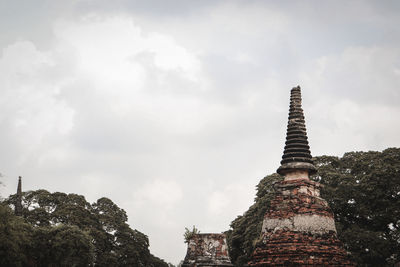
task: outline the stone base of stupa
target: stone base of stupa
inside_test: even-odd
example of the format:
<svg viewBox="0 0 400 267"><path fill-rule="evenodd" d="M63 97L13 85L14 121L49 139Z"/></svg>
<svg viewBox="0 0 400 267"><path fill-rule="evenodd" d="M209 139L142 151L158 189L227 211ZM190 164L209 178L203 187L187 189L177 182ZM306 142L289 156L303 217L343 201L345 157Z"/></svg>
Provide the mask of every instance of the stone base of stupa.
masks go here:
<svg viewBox="0 0 400 267"><path fill-rule="evenodd" d="M276 184L276 197L272 200L270 209L266 214L264 218L261 239L257 245L250 262L248 266L355 266L348 258L347 254L337 237L333 214L330 209L326 201L319 196L320 189L321 185L308 179L294 179L282 181Z"/></svg>
<svg viewBox="0 0 400 267"><path fill-rule="evenodd" d="M226 240L225 234L211 233L207 233L205 234L196 234L189 240L188 245L187 253L183 263L181 267L231 267L233 266L230 260Z"/></svg>

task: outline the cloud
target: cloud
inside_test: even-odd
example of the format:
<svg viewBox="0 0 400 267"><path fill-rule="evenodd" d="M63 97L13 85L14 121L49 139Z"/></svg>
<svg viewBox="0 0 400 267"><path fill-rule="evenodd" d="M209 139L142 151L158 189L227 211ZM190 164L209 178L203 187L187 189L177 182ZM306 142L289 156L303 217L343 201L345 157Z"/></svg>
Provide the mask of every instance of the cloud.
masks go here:
<svg viewBox="0 0 400 267"><path fill-rule="evenodd" d="M236 183L231 183L223 187L222 189L212 192L208 198L207 203L207 210L209 218L215 217L220 218L233 218L242 213L251 205L252 200L254 196L254 191L248 189L253 189L254 184L243 182L238 182ZM246 203L237 198L237 196L242 196L250 201ZM229 222L223 222L229 224L230 220Z"/></svg>
<svg viewBox="0 0 400 267"><path fill-rule="evenodd" d="M312 116L310 122L316 126L311 131L310 139L317 144L318 149L313 153L322 154L327 154L331 153L339 155L346 151L380 149L390 146L396 146L396 137L400 132L400 128L393 124L388 117L396 117L400 115L400 109L397 104L400 94L399 88L400 84L400 76L395 72L399 68L400 48L391 46L348 47L341 54L320 57L310 62L310 64L300 76L304 83L304 88L310 91L310 96L307 100L308 112ZM334 140L333 143L326 143L326 140ZM339 148L336 143L342 144Z"/></svg>
<svg viewBox="0 0 400 267"><path fill-rule="evenodd" d="M74 111L63 100L59 98L59 86L63 81L62 76L60 81L55 82L52 78L48 79L47 74L52 73L57 68L57 64L53 59L51 53L42 52L37 50L33 43L26 41L20 41L9 46L4 49L0 61L0 76L1 98L0 102L1 108L0 123L3 130L2 135L2 139L4 147L13 146L12 150L16 150L19 152L11 159L18 164L26 164L26 161L37 161L37 154L43 151L43 144L50 143L57 144L61 138L69 133L72 129L74 125L73 121Z"/></svg>
<svg viewBox="0 0 400 267"><path fill-rule="evenodd" d="M157 179L159 180L154 180L144 185L136 190L133 195L135 200L136 205L140 207L148 208L148 205L152 206L153 205L157 206L157 210L163 210L173 208L174 204L182 199L183 194L180 185L175 181L169 181L163 180Z"/></svg>
<svg viewBox="0 0 400 267"><path fill-rule="evenodd" d="M152 253L175 263L182 259L186 250L182 235L185 227L197 226L201 231L220 232L228 229L230 222L250 205L254 198L254 187L262 177L277 170L284 144L290 88L298 84L302 86L303 102L312 155L331 154L338 155L353 150L383 149L389 146L398 146L399 127L396 119L399 115L399 18L395 3L355 2L345 6L334 3L317 4L313 2L201 1L170 2L167 6L161 1L118 1L78 1L54 4L44 1L24 9L14 2L1 10L0 63L0 170L4 175L1 196L15 192L17 175L24 176L23 184L25 189L45 188L51 191L73 192L85 195L91 202L102 196L108 197L127 211L131 226L149 235ZM13 17L5 13L14 9Z"/></svg>
<svg viewBox="0 0 400 267"><path fill-rule="evenodd" d="M130 199L124 199L123 205L128 212L129 216L129 223L135 228L139 227L145 234L154 233L150 239L150 246L152 251L157 251L158 256L175 258L177 259L181 258L184 251L184 245L182 236L184 228L180 220L182 214L180 210L180 205L184 200L184 189L179 182L170 178L156 178L131 189ZM171 249L171 244L175 244L175 249Z"/></svg>
<svg viewBox="0 0 400 267"><path fill-rule="evenodd" d="M400 77L396 73L400 66L400 49L396 46L378 46L374 45L368 47L362 46L346 48L341 54L320 57L311 63L314 65L304 71L302 77L305 83L309 86L313 88L319 87L332 96L338 96L353 99L361 103L371 104L372 103L378 104L397 105L396 101L400 96L397 89L400 85ZM339 77L340 81L340 87L336 82Z"/></svg>
<svg viewBox="0 0 400 267"><path fill-rule="evenodd" d="M88 73L96 77L100 76L105 79L109 79L114 82L120 82L124 83L127 79L134 79L136 72L141 72L136 67L142 63L135 60L135 57L145 53L153 54L154 65L161 70L165 71L172 70L181 71L183 75L195 75L199 68L199 63L194 55L181 46L170 36L155 32L143 32L140 26L136 25L131 17L103 17L94 15L85 17L76 22L64 21L59 21L55 28L55 33L58 39L70 45L76 49L79 58L80 70Z"/></svg>

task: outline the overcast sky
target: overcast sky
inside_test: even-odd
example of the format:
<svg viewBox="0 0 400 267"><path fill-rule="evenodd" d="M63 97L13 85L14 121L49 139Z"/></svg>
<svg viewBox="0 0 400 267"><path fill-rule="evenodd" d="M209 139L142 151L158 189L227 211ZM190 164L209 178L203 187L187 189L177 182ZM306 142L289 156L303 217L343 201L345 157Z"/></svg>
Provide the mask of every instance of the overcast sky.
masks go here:
<svg viewBox="0 0 400 267"><path fill-rule="evenodd" d="M229 229L229 223L253 203L256 185L262 177L274 172L279 166L285 139L290 89L298 85L302 86L303 106L312 155L341 155L348 151L380 150L400 146L400 1L128 1L118 0L32 1L0 0L0 171L3 175L0 196L5 197L16 191L18 175L23 175L23 190L43 189L82 194L91 202L103 196L109 197L128 213L130 225L149 236L151 253L175 264L184 258L186 250L183 238L184 228L194 225L202 232L221 232Z"/></svg>

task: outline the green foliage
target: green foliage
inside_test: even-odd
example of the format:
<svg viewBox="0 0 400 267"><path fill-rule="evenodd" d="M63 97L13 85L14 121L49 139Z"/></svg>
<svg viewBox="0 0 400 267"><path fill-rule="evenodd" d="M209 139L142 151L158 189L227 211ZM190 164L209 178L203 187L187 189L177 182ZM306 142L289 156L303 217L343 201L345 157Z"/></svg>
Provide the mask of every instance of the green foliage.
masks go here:
<svg viewBox="0 0 400 267"><path fill-rule="evenodd" d="M311 178L320 182L324 185L320 195L327 200L334 213L339 239L344 243L345 247L359 266L391 266L400 259L400 148L390 148L380 152L353 152L347 153L341 158L329 156L316 157L314 160L319 174ZM281 178L278 174L273 174L262 179L257 187L257 195L254 203L244 215L236 218L231 224L231 229L227 233L231 259L236 266L243 266L248 260L260 235L263 217L273 196L273 183Z"/></svg>
<svg viewBox="0 0 400 267"><path fill-rule="evenodd" d="M334 212L339 238L346 246L359 266L392 266L394 262L400 261L400 241L399 237L400 231L400 148L390 148L380 152L353 152L347 153L341 158L323 156L315 158L315 163L319 171L319 175L313 178L325 185L321 193L328 202Z"/></svg>
<svg viewBox="0 0 400 267"><path fill-rule="evenodd" d="M30 248L32 237L31 233L33 228L21 218L14 215L12 210L6 205L0 203L0 266L26 266L28 263Z"/></svg>
<svg viewBox="0 0 400 267"><path fill-rule="evenodd" d="M87 266L91 265L94 259L94 248L91 242L91 238L88 233L83 231L76 226L66 225L59 225L52 227L37 227L33 233L32 256L34 262L40 263L41 266Z"/></svg>
<svg viewBox="0 0 400 267"><path fill-rule="evenodd" d="M185 243L189 243L189 242L193 237L195 234L199 234L200 232L194 225L193 226L192 230L189 230L189 229L185 227L184 240Z"/></svg>
<svg viewBox="0 0 400 267"><path fill-rule="evenodd" d="M0 255L8 255L4 258L0 257L0 266L24 266L28 265L49 266L132 266L167 267L168 264L152 255L149 250L149 242L147 236L136 230L131 229L127 223L127 216L125 211L119 207L108 198L101 198L92 204L88 203L83 196L75 194L51 193L45 190L23 192L23 218L15 216L7 206L0 206ZM12 205L15 200L15 195L11 195L5 202Z"/></svg>

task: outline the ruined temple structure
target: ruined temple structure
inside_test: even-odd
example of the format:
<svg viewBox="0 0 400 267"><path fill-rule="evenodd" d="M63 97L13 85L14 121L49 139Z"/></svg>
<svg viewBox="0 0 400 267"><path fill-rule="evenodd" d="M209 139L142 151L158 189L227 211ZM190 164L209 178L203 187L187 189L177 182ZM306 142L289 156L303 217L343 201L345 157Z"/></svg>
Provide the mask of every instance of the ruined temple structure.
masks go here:
<svg viewBox="0 0 400 267"><path fill-rule="evenodd" d="M355 266L348 258L346 252L337 236L333 214L326 201L320 197L320 189L322 185L309 179L310 175L316 173L309 147L301 101L301 90L299 86L291 89L290 105L286 140L280 168L276 171L284 176L284 180L275 184L276 195L270 204L270 209L265 213L260 240L252 256L249 266Z"/></svg>
<svg viewBox="0 0 400 267"><path fill-rule="evenodd" d="M14 209L15 215L20 216L22 215L22 185L21 176L19 176L18 181L17 192L15 202L15 211Z"/></svg>
<svg viewBox="0 0 400 267"><path fill-rule="evenodd" d="M215 267L213 266L224 267L233 266L231 263L228 252L228 249L225 234L209 233L203 234L194 234L188 243L187 253L183 263L181 267Z"/></svg>

